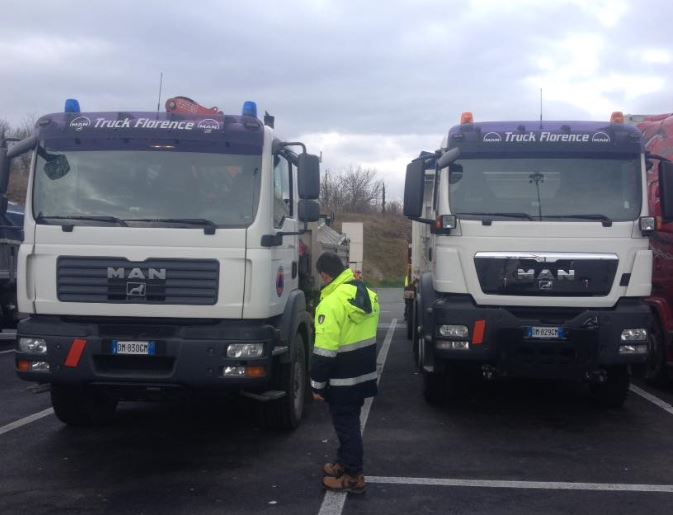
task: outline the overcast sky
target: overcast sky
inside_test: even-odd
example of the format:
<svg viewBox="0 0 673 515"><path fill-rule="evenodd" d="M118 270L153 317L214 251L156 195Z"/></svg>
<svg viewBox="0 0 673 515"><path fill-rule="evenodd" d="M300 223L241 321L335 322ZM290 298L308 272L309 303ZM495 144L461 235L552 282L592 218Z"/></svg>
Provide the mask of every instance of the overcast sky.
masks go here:
<svg viewBox="0 0 673 515"><path fill-rule="evenodd" d="M541 87L543 91L543 118L607 120L614 109L635 114L673 112L673 3L669 0L565 0L377 1L353 0L259 1L100 1L3 0L0 23L0 117L15 126L40 115L62 110L65 97L79 98L83 111L156 110L160 71L164 74L162 101L174 95L186 95L209 107L217 106L226 113L238 113L243 100L253 100L276 117L276 127L283 138L304 140L312 153L323 152L323 168L337 171L350 165L376 169L395 197L401 197L405 165L421 150L436 150L449 127L457 122L462 111L473 111L477 121L539 119Z"/></svg>

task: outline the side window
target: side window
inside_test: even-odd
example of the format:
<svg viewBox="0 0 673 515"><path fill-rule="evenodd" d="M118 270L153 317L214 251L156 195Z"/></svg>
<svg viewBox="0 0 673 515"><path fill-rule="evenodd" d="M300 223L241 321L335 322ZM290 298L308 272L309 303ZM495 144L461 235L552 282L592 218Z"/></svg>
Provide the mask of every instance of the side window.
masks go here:
<svg viewBox="0 0 673 515"><path fill-rule="evenodd" d="M291 173L291 166L285 157L277 155L274 159L273 184L274 200L274 207L273 214L275 227L281 227L285 218L292 215Z"/></svg>

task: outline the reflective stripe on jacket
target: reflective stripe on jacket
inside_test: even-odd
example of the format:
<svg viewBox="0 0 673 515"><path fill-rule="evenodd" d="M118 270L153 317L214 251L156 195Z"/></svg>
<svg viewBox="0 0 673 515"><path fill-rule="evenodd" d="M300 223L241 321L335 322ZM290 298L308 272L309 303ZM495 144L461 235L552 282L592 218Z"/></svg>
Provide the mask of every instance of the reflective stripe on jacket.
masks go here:
<svg viewBox="0 0 673 515"><path fill-rule="evenodd" d="M341 403L358 402L377 393L376 348L376 335L380 312L377 295L366 287L362 281L355 280L351 269L347 269L322 290L320 303L316 309L315 320L316 333L311 368L311 386L316 393L325 394L330 402Z"/></svg>

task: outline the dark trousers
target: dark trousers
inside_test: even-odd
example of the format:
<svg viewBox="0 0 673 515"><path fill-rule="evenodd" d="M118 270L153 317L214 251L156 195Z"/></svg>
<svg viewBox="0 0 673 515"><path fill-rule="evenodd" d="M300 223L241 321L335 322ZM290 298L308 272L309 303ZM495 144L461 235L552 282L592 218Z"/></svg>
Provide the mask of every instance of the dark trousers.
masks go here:
<svg viewBox="0 0 673 515"><path fill-rule="evenodd" d="M352 476L362 473L363 469L363 447L362 436L360 428L360 414L363 403L363 400L358 403L340 404L334 403L329 403L329 408L334 428L340 443L337 454L337 461L345 467L345 472Z"/></svg>

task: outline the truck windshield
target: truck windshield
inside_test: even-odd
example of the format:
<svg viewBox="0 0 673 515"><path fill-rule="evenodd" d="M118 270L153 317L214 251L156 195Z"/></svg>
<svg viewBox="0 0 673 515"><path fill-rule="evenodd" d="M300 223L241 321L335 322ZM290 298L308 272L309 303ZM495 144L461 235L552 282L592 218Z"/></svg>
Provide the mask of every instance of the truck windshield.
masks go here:
<svg viewBox="0 0 673 515"><path fill-rule="evenodd" d="M464 218L492 218L533 220L614 221L633 220L640 216L642 196L641 190L640 157L627 158L544 158L461 159L450 165L450 206L452 212Z"/></svg>
<svg viewBox="0 0 673 515"><path fill-rule="evenodd" d="M254 219L257 208L259 192L261 157L257 155L240 155L217 153L183 152L153 150L108 150L58 151L39 148L36 164L33 199L33 213L39 223L64 223L86 225L150 226L163 225L185 227L195 227L194 220L201 220L203 225L215 225L219 227L247 227Z"/></svg>

